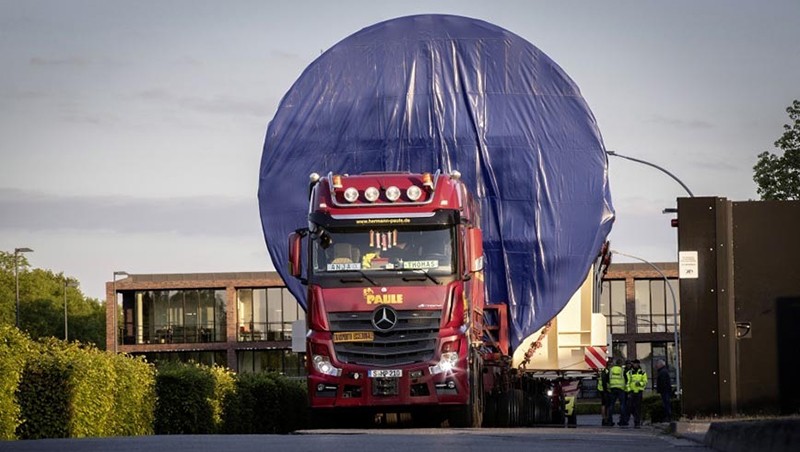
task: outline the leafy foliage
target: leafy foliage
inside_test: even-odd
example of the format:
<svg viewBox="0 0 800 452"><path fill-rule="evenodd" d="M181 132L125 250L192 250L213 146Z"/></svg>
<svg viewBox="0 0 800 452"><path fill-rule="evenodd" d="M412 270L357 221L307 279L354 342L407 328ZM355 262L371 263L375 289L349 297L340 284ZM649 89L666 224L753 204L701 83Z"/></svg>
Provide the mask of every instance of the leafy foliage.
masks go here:
<svg viewBox="0 0 800 452"><path fill-rule="evenodd" d="M155 367L145 361L143 357L132 357L122 354L116 355L110 353L115 375L114 398L113 434L125 436L144 435L153 434L153 427L156 401L155 384Z"/></svg>
<svg viewBox="0 0 800 452"><path fill-rule="evenodd" d="M0 440L9 440L15 438L15 431L20 422L20 408L17 402L16 392L20 381L25 363L32 349L33 345L29 338L13 327L0 324Z"/></svg>
<svg viewBox="0 0 800 452"><path fill-rule="evenodd" d="M207 434L219 432L223 423L222 416L222 408L225 404L225 400L234 389L233 376L229 371L215 367L209 367L194 363L165 362L158 367L156 378L156 388L157 398L154 428L156 434Z"/></svg>
<svg viewBox="0 0 800 452"><path fill-rule="evenodd" d="M307 395L305 385L277 374L267 373L239 374L236 383L236 390L234 396L227 400L225 407L225 432L240 434L269 433L287 433L302 428L307 425Z"/></svg>
<svg viewBox="0 0 800 452"><path fill-rule="evenodd" d="M25 363L17 391L17 396L22 422L17 429L17 437L25 439L106 436L118 435L147 434L152 432L154 401L154 385L153 368L142 360L103 352L93 347L82 347L77 343L68 343L50 338L37 344Z"/></svg>
<svg viewBox="0 0 800 452"><path fill-rule="evenodd" d="M662 400L660 395L654 394L643 398L642 405L642 418L651 420L652 423L659 423L665 421L665 414L663 408ZM680 417L681 409L680 400L672 397L671 402L671 409L674 420Z"/></svg>
<svg viewBox="0 0 800 452"><path fill-rule="evenodd" d="M762 200L800 200L800 101L796 100L786 109L791 122L784 125L784 134L774 143L775 147L783 151L783 155L779 156L770 152L766 151L758 155L758 160L754 168L754 180L758 186L757 191Z"/></svg>
<svg viewBox="0 0 800 452"><path fill-rule="evenodd" d="M85 297L77 287L65 287L65 274L43 269L29 269L25 254L20 254L19 259L20 320L20 328L25 331L34 339L49 337L64 338L64 293L66 289L69 339L92 344L100 348L105 348L105 306L97 300ZM0 325L15 325L16 298L14 254L0 251Z"/></svg>

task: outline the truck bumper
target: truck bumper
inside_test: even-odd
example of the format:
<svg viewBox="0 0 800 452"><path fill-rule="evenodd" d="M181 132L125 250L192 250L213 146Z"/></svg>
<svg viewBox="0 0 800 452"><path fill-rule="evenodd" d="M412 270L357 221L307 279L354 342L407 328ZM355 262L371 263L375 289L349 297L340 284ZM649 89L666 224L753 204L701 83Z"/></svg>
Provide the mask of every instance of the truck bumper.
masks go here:
<svg viewBox="0 0 800 452"><path fill-rule="evenodd" d="M429 368L432 364L419 364L402 368L402 376L395 378L368 378L368 369L360 366L344 366L340 377L336 377L310 372L308 376L308 389L311 408L360 407L403 407L427 405L459 405L468 404L469 397L468 373L466 369L466 359L455 370L432 375Z"/></svg>

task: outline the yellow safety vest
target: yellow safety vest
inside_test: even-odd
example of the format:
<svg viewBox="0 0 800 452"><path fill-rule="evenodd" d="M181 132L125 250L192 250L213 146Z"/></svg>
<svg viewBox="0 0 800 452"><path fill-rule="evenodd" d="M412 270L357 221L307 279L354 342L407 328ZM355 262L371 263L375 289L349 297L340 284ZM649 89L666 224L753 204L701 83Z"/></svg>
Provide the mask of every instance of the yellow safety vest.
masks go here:
<svg viewBox="0 0 800 452"><path fill-rule="evenodd" d="M597 389L600 392L605 392L604 384L603 383L604 378L608 371L607 369L603 369L603 370L599 372L598 376Z"/></svg>
<svg viewBox="0 0 800 452"><path fill-rule="evenodd" d="M613 366L610 368L609 381L609 389L618 389L625 390L626 383L625 385L624 371L621 366Z"/></svg>
<svg viewBox="0 0 800 452"><path fill-rule="evenodd" d="M637 393L642 392L646 388L648 379L645 371L641 369L636 370L632 370L629 375L628 387L628 391L633 393Z"/></svg>

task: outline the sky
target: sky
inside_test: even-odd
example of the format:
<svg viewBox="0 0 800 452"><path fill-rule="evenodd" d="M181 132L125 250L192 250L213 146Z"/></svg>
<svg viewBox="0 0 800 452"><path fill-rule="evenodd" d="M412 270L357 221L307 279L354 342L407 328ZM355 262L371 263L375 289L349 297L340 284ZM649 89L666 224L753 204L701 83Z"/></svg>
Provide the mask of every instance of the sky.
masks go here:
<svg viewBox="0 0 800 452"><path fill-rule="evenodd" d="M281 98L305 67L324 51L352 33L380 21L413 14L444 13L480 18L518 34L546 53L576 82L597 120L607 149L660 165L679 177L698 196L720 196L737 201L758 199L751 172L759 152L770 151L788 119L785 109L800 93L800 1L778 0L767 2L710 0L550 1L230 1L0 0L0 250L30 247L29 263L77 278L85 295L101 299L114 271L134 273L180 273L272 270L261 230L257 200L259 166L266 128ZM676 206L676 198L688 195L678 183L651 167L610 156L609 177L617 219L610 237L612 248L654 262L676 261L677 235L663 209Z"/></svg>

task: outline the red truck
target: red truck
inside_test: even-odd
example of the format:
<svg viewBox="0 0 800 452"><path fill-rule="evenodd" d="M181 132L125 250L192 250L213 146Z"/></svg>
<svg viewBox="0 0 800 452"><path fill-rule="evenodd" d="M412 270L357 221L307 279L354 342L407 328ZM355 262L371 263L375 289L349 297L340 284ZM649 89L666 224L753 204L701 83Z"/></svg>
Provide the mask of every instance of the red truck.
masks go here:
<svg viewBox="0 0 800 452"><path fill-rule="evenodd" d="M308 227L296 231L289 236L290 269L293 276L307 275L307 364L310 405L318 419L342 417L341 409L355 408L371 417L381 413L409 413L416 418L439 421L448 418L450 426L482 426L488 397L492 413L487 421L505 426L564 419L563 395L557 381L513 372L507 337L505 304L487 305L484 298L483 249L479 210L457 171L447 175L438 172L421 174L399 173L311 176Z"/></svg>

